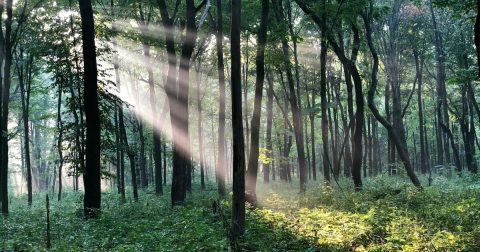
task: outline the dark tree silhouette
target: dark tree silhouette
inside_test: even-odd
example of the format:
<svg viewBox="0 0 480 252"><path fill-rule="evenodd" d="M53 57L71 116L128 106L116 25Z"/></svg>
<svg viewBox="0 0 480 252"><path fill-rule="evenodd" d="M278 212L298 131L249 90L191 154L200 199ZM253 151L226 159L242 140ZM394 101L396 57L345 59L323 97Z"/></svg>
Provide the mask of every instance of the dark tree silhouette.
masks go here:
<svg viewBox="0 0 480 252"><path fill-rule="evenodd" d="M233 139L233 188L232 211L232 237L234 241L244 234L245 228L245 152L243 128L242 122L241 71L241 53L240 40L241 18L241 0L232 0L232 4L231 8L232 12L231 31L231 83L232 105L232 117Z"/></svg>
<svg viewBox="0 0 480 252"><path fill-rule="evenodd" d="M84 185L85 189L84 204L84 213L86 218L97 218L101 206L100 165L100 128L98 94L96 50L95 43L94 17L92 8L92 4L90 0L79 0L82 28L82 34L84 61L84 100L87 136L86 137L86 165L84 173Z"/></svg>

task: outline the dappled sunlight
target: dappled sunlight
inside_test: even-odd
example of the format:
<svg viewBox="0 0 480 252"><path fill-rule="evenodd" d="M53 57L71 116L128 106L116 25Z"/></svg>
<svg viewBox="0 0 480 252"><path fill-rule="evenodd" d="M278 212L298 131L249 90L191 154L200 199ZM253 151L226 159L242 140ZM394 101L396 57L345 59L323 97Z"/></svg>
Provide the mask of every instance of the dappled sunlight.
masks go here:
<svg viewBox="0 0 480 252"><path fill-rule="evenodd" d="M360 194L352 193L350 188L345 192L333 191L324 185L322 190L315 190L304 196L299 196L297 186L285 185L274 182L266 188L260 186L258 195L259 207L251 210L253 221L257 220L268 224L273 230L272 236L280 235L286 233L300 240L306 240L313 246L329 251L369 251L374 250L399 251L459 251L467 249L465 243L472 243L471 239L477 235L479 230L471 229L477 224L471 223L463 223L463 218L468 218L468 211L473 211L477 214L480 207L477 202L461 200L452 204L458 192L458 187L453 191L444 191L440 188L432 188L424 192L408 191L389 195L390 186L397 187L391 182L383 185L377 184L377 189ZM460 219L463 227L437 224L438 219L443 219L445 224ZM438 200L445 200L437 205L416 205L416 201L427 202ZM367 180L368 184L374 185L382 180ZM479 196L477 191L472 195L463 197ZM452 207L439 206L448 204ZM467 236L464 231L471 232ZM447 185L454 185L450 181Z"/></svg>

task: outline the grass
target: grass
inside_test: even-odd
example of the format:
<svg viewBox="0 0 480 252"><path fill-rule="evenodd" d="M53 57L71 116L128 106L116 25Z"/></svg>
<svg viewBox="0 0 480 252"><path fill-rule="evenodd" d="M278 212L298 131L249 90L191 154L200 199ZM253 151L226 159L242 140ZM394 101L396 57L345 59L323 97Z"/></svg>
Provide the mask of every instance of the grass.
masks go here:
<svg viewBox="0 0 480 252"><path fill-rule="evenodd" d="M267 185L259 182L258 191L259 208L248 208L246 233L240 244L245 251L480 251L480 178L469 175L447 178L439 176L435 178L432 186L420 191L413 188L404 177L381 177L364 180L364 192L355 193L348 180L340 180L341 189L337 186L331 187L310 182L307 193L303 196L299 195L297 184L287 185L278 182ZM61 202L51 201L52 250L65 251L224 251L229 249L228 228L230 218L229 201L221 201L220 211L214 211L212 202L218 198L213 184L208 191L195 190L183 207L170 208L168 193L159 198L149 191L142 191L139 202L135 203L128 199L126 204L120 205L117 193L104 193L102 203L103 213L98 220L85 221L82 216L82 195L69 191ZM8 218L0 218L0 251L45 251L46 224L44 195L36 195L32 208L26 207L26 197L12 198L11 213Z"/></svg>

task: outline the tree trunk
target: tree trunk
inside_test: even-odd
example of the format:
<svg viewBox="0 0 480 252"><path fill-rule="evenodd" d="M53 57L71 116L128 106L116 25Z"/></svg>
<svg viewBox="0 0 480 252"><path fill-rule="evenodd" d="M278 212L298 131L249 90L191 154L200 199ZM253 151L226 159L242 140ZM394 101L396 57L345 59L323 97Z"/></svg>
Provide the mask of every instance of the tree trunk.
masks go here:
<svg viewBox="0 0 480 252"><path fill-rule="evenodd" d="M27 191L28 195L27 197L28 205L31 206L32 202L32 175L30 155L29 114L29 110L31 87L31 79L28 77L26 83L22 64L17 68L19 79L19 83L21 96L22 114L23 119L24 141L23 139L24 146L25 164L27 176ZM26 68L31 69L33 63L30 59ZM20 52L20 57L23 57L22 52ZM27 70L27 75L29 75L30 70ZM30 57L31 60L34 57Z"/></svg>
<svg viewBox="0 0 480 252"><path fill-rule="evenodd" d="M315 133L315 116L316 100L315 91L313 91L312 94L312 102L311 106L312 108L309 114L310 118L310 127L311 139L311 143L312 169L312 176L314 181L316 181L317 177L316 170L317 172L316 165L316 152Z"/></svg>
<svg viewBox="0 0 480 252"><path fill-rule="evenodd" d="M63 149L62 145L63 141L63 126L61 114L62 94L62 88L63 86L61 81L60 80L58 91L57 115L57 123L58 137L57 141L58 161L58 201L60 201L62 196L62 169L64 160L63 155Z"/></svg>
<svg viewBox="0 0 480 252"><path fill-rule="evenodd" d="M241 0L232 0L231 45L231 85L232 107L233 146L233 187L232 210L232 238L235 246L239 238L244 234L245 228L245 156L245 151L242 121L241 72L241 53L240 40L241 18Z"/></svg>
<svg viewBox="0 0 480 252"><path fill-rule="evenodd" d="M273 167L273 150L272 137L273 115L273 83L269 77L267 76L268 81L267 98L267 119L266 142L266 146L267 152L268 150L267 157L272 161L263 165L264 173L264 181L265 183L269 183L270 177L270 172L272 172L272 176L274 174Z"/></svg>
<svg viewBox="0 0 480 252"><path fill-rule="evenodd" d="M415 48L414 53L418 86L417 96L418 112L419 127L420 141L420 170L422 174L426 174L427 172L426 154L425 149L425 138L424 125L425 123L423 113L422 97L423 77L422 68L423 70L423 54L421 57L418 52Z"/></svg>
<svg viewBox="0 0 480 252"><path fill-rule="evenodd" d="M198 114L197 123L198 138L199 154L200 175L201 185L201 189L205 191L205 176L204 172L205 166L204 154L203 133L202 125L203 119L202 107L202 103L200 95L201 76L200 75L198 70L197 72L197 79L196 77L197 85L197 116Z"/></svg>
<svg viewBox="0 0 480 252"><path fill-rule="evenodd" d="M477 60L478 74L480 78L480 0L477 0L476 3L477 8L477 12L475 26L474 30L476 50L477 56Z"/></svg>
<svg viewBox="0 0 480 252"><path fill-rule="evenodd" d="M440 125L442 129L446 133L452 148L454 156L455 163L455 167L458 173L462 171L462 167L461 165L459 151L457 146L454 142L454 137L452 132L449 127L448 128L445 124L441 123Z"/></svg>
<svg viewBox="0 0 480 252"><path fill-rule="evenodd" d="M164 140L162 144L163 152L163 185L166 186L167 184L166 180L167 174L167 157L166 152L167 154L166 147L166 143Z"/></svg>
<svg viewBox="0 0 480 252"><path fill-rule="evenodd" d="M138 201L138 195L137 176L135 158L134 152L133 151L130 147L129 145L125 127L124 119L124 115L122 105L120 105L119 108L119 121L120 133L122 140L124 148L125 149L130 162L131 170L131 180L134 199L136 201Z"/></svg>
<svg viewBox="0 0 480 252"><path fill-rule="evenodd" d="M328 118L327 111L328 107L327 98L327 78L326 69L327 49L326 32L326 27L325 23L322 23L322 34L320 58L320 85L321 107L321 115L322 132L323 160L323 167L324 179L326 183L330 183L331 178L330 171L329 145L328 124Z"/></svg>
<svg viewBox="0 0 480 252"><path fill-rule="evenodd" d="M147 69L148 75L149 90L150 98L150 106L151 106L153 122L154 122L152 129L153 143L153 154L155 174L155 193L158 195L163 195L162 174L162 163L161 140L161 127L159 124L159 120L157 110L156 95L154 77L153 73L151 57L150 52L150 45L144 42L143 45L144 54L146 58L145 65Z"/></svg>
<svg viewBox="0 0 480 252"><path fill-rule="evenodd" d="M470 139L470 156L475 157L475 147L476 133L475 128L474 111L473 113L474 108L473 104L476 100L470 100L469 106L470 116L469 123L470 121L468 136L469 141ZM472 158L471 167L471 172L476 174L478 171L478 167L475 159L476 158Z"/></svg>
<svg viewBox="0 0 480 252"><path fill-rule="evenodd" d="M362 81L355 64L356 53L352 53L353 61L346 58L344 54L339 58L343 58L342 62L346 68L349 68L349 71L352 76L353 80L356 99L355 100L357 110L355 114L355 128L353 136L352 154L352 176L355 186L356 190L361 190L362 186L361 174L362 160L362 150L363 148L362 143L362 139L364 119L364 104L362 86ZM360 41L359 37L359 33L356 27L352 26L352 30L354 35L354 41L353 50L358 51ZM337 55L342 54L342 53L335 44L336 49L334 50Z"/></svg>
<svg viewBox="0 0 480 252"><path fill-rule="evenodd" d="M84 186L85 190L84 203L85 218L97 218L101 206L100 165L100 118L97 89L98 89L97 78L97 69L95 41L94 20L92 5L90 0L79 0L81 18L82 22L82 32L84 63L84 102L86 121L87 134L86 143L86 165L84 173Z"/></svg>
<svg viewBox="0 0 480 252"><path fill-rule="evenodd" d="M225 157L226 159L225 146L225 99L226 95L225 86L224 60L223 51L223 21L222 4L222 0L217 0L217 27L216 38L217 60L217 64L219 79L219 112L218 135L218 152L216 170L216 176L218 183L218 192L223 198L226 194L225 183L225 179L227 167Z"/></svg>
<svg viewBox="0 0 480 252"><path fill-rule="evenodd" d="M250 152L248 162L248 168L246 174L246 200L255 205L256 203L256 186L258 170L259 146L260 119L261 115L261 108L265 75L265 49L267 38L267 28L269 5L269 0L262 0L261 19L258 35L258 39L256 61L256 77L255 92L253 116L250 124L251 126Z"/></svg>
<svg viewBox="0 0 480 252"><path fill-rule="evenodd" d="M189 135L189 111L188 107L190 75L189 77L191 58L197 37L197 28L195 23L196 13L200 10L195 5L193 0L186 0L185 8L185 35L182 40L181 53L179 60L179 68L177 72L177 61L174 28L174 20L170 17L165 0L157 0L159 6L165 37L165 41L169 65L165 89L169 102L171 123L172 127L173 149L173 163L172 182L171 199L172 205L178 205L183 203L185 199L187 191L191 191L191 155Z"/></svg>

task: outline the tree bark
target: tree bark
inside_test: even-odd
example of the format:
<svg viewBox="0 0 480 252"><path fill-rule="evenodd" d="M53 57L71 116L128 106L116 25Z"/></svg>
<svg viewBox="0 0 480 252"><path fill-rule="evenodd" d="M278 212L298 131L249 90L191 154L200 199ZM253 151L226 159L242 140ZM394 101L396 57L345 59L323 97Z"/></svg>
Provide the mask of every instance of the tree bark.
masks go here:
<svg viewBox="0 0 480 252"><path fill-rule="evenodd" d="M58 162L57 160L58 168L58 201L60 201L62 197L62 169L64 160L63 155L63 149L62 145L63 141L63 126L61 113L62 95L62 89L63 85L62 81L60 81L58 91L57 115L57 123L58 137L57 142Z"/></svg>
<svg viewBox="0 0 480 252"><path fill-rule="evenodd" d="M420 141L420 169L423 175L427 173L426 151L425 150L425 135L424 126L425 122L424 120L422 100L423 74L422 70L423 68L423 56L424 55L420 56L418 50L414 49L413 54L414 52L414 58L415 60L417 80L418 84L417 99L418 113Z"/></svg>
<svg viewBox="0 0 480 252"><path fill-rule="evenodd" d="M239 237L243 235L245 231L245 151L242 118L242 102L241 91L242 87L241 80L241 53L240 40L241 18L241 0L232 0L232 4L231 8L232 12L231 31L231 84L232 106L233 147L233 186L232 209L232 238L234 242L234 249Z"/></svg>
<svg viewBox="0 0 480 252"><path fill-rule="evenodd" d="M101 204L100 167L100 116L97 90L98 86L97 81L97 69L94 24L94 19L91 0L79 0L82 28L83 51L84 57L84 102L87 134L86 141L86 165L84 173L84 186L85 190L84 203L85 218L96 218L100 210Z"/></svg>
<svg viewBox="0 0 480 252"><path fill-rule="evenodd" d="M216 176L218 183L218 192L223 198L226 194L225 184L226 168L225 137L225 98L226 100L225 79L224 61L223 50L223 21L222 4L222 0L217 0L217 27L216 38L217 60L217 64L219 83L219 108L218 131L218 152L216 168Z"/></svg>
<svg viewBox="0 0 480 252"><path fill-rule="evenodd" d="M316 156L316 152L315 131L315 118L316 98L315 91L313 91L312 94L312 102L311 106L312 108L309 114L310 118L310 123L311 143L311 147L312 165L311 163L312 169L312 177L315 182L317 179Z"/></svg>
<svg viewBox="0 0 480 252"><path fill-rule="evenodd" d="M200 98L201 77L198 70L197 73L197 79L196 77L197 85L197 117L198 115L197 122L198 139L199 153L200 177L201 183L201 189L205 191L205 175L204 171L205 167L204 152L203 133L202 124L203 120L202 105L201 96Z"/></svg>
<svg viewBox="0 0 480 252"><path fill-rule="evenodd" d="M134 199L136 201L138 201L138 195L137 176L135 158L135 156L134 151L130 148L126 132L126 129L124 121L124 114L123 109L121 104L118 109L119 109L119 121L120 133L124 148L126 152L129 159L131 170L131 180Z"/></svg>
<svg viewBox="0 0 480 252"><path fill-rule="evenodd" d="M476 49L477 57L478 76L480 77L480 0L477 0L476 3L477 8L477 12L475 26L475 30L474 32Z"/></svg>
<svg viewBox="0 0 480 252"><path fill-rule="evenodd" d="M253 114L250 125L251 125L250 152L248 162L248 168L246 174L246 200L255 205L256 203L256 186L258 170L259 146L261 108L265 75L265 49L267 38L267 31L269 4L269 0L262 0L261 19L258 35L258 39L256 61L256 76L255 93Z"/></svg>
<svg viewBox="0 0 480 252"><path fill-rule="evenodd" d="M320 85L321 107L322 142L323 148L323 169L324 179L326 183L330 183L331 179L330 171L331 169L329 153L329 146L328 123L329 125L327 111L328 107L327 98L327 91L326 68L327 49L326 30L326 25L324 20L322 23L322 34L320 58Z"/></svg>
<svg viewBox="0 0 480 252"><path fill-rule="evenodd" d="M24 138L23 143L24 141L25 164L27 176L27 197L28 205L31 206L32 202L32 175L30 154L29 115L29 110L31 85L30 78L27 78L27 81L25 81L25 74L23 70L23 66L21 65L17 67L19 79L19 83L21 96L22 112L23 122ZM26 68L31 68L33 63L30 59ZM22 51L20 51L20 57L23 58ZM31 70L27 70L27 76L29 71ZM32 57L29 58L32 59Z"/></svg>
<svg viewBox="0 0 480 252"><path fill-rule="evenodd" d="M270 175L271 171L273 176L273 150L272 137L273 115L273 83L269 78L267 75L268 82L267 97L267 120L266 141L267 157L272 161L267 164L264 164L263 168L264 170L264 181L265 183L269 183L270 179Z"/></svg>

